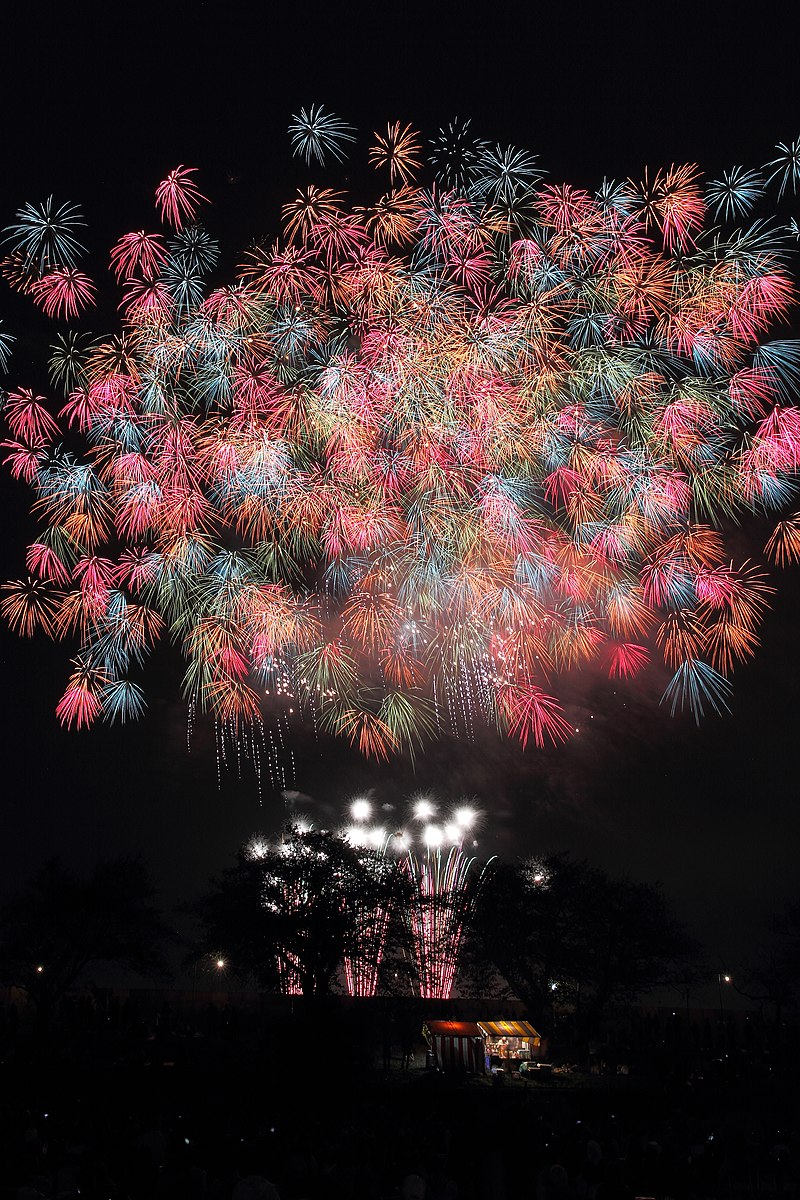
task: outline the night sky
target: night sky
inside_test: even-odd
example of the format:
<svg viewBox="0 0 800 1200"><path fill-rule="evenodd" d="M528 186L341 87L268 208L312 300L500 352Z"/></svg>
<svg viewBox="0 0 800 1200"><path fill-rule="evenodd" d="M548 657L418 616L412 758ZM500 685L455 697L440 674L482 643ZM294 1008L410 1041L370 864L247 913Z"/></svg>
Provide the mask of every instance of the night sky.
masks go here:
<svg viewBox="0 0 800 1200"><path fill-rule="evenodd" d="M224 279L250 238L277 232L280 204L307 179L336 186L341 173L308 172L291 157L286 125L298 106L321 102L357 126L362 135L354 157L363 164L366 136L389 120L411 121L428 138L454 116L471 117L480 136L536 150L552 179L589 187L669 163L697 161L709 176L738 163L755 168L771 157L773 145L800 133L795 46L785 27L760 5L745 22L727 5L566 5L556 11L502 1L485 6L269 5L226 3L67 7L55 15L32 5L15 15L0 71L3 165L0 187L0 226L11 222L16 207L52 194L82 204L98 263L123 231L156 226L151 196L158 181L179 162L198 167L201 188L213 201L204 220L224 252L214 279ZM559 750L524 753L490 736L474 744L439 743L419 760L377 767L342 749L300 734L295 744L295 788L317 802L306 809L321 822L355 792L374 787L378 803L396 804L416 789L433 788L443 796L474 795L487 814L480 851L505 855L566 848L614 871L662 883L676 908L708 946L709 959L734 968L757 950L760 922L796 891L798 714L799 573L772 573L777 593L758 657L736 673L731 716L709 719L699 728L657 706L667 675L624 690L584 675L566 685L567 708L581 734ZM139 725L75 734L60 730L53 711L65 684L67 647L21 641L3 629L0 638L4 814L2 824L3 884L11 889L52 854L81 869L111 854L144 853L168 906L198 892L253 831L279 825L285 804L265 779L260 795L252 771L217 773L213 731L198 727L188 753L186 710L179 697L180 664L166 653L145 679L151 708ZM5 329L20 336L9 379L45 391L44 349L52 330L4 287L0 304ZM3 475L1 577L20 575L31 530L26 489ZM734 537L738 558L760 557L766 530L754 521ZM109 327L114 322L111 278L105 284Z"/></svg>

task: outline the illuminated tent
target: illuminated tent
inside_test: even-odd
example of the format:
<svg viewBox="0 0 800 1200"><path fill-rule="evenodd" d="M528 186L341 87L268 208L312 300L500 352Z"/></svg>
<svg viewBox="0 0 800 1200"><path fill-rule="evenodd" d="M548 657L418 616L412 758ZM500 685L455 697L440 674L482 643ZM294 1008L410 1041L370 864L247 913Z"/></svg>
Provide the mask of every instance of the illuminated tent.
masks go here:
<svg viewBox="0 0 800 1200"><path fill-rule="evenodd" d="M541 1037L532 1025L526 1021L503 1020L499 1021L481 1021L477 1022L485 1041L485 1051L490 1056L496 1056L502 1059L525 1060L534 1057L540 1046Z"/></svg>
<svg viewBox="0 0 800 1200"><path fill-rule="evenodd" d="M442 1070L462 1070L474 1073L485 1073L485 1061L484 1035L479 1024L465 1021L429 1021L423 1028L422 1032L432 1052L436 1066Z"/></svg>

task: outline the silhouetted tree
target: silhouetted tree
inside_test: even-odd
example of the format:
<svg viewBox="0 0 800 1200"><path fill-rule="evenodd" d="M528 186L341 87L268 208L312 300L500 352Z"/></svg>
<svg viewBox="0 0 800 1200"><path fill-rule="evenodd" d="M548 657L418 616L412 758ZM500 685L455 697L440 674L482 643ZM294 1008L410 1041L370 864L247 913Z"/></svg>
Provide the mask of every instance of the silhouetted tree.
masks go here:
<svg viewBox="0 0 800 1200"><path fill-rule="evenodd" d="M345 955L354 966L364 964L379 952L373 929L364 916L391 902L399 882L396 871L376 870L366 854L329 831L287 829L280 847L264 847L258 856L242 850L235 866L213 881L210 893L195 906L204 929L204 947L222 948L234 972L254 977L263 988L319 996L329 992Z"/></svg>
<svg viewBox="0 0 800 1200"><path fill-rule="evenodd" d="M24 989L37 1007L39 1024L45 1024L64 995L81 980L89 968L102 964L115 964L147 976L166 973L163 945L175 937L152 902L155 893L144 864L138 859L122 858L98 863L87 880L78 877L56 860L48 862L22 891L10 898L0 909L0 976L4 983Z"/></svg>
<svg viewBox="0 0 800 1200"><path fill-rule="evenodd" d="M786 1010L796 1008L800 1002L800 902L788 902L782 911L769 919L760 958L755 964L742 972L743 983L734 982L737 991L749 999L773 1006L776 1034L780 1032L783 1016Z"/></svg>
<svg viewBox="0 0 800 1200"><path fill-rule="evenodd" d="M471 955L495 970L527 1005L533 1018L547 1031L552 1024L554 1003L571 1008L584 1032L590 1031L610 1004L633 1000L646 991L670 984L698 948L671 912L659 888L625 878L614 879L595 867L562 853L512 864L498 863L486 878L472 927Z"/></svg>

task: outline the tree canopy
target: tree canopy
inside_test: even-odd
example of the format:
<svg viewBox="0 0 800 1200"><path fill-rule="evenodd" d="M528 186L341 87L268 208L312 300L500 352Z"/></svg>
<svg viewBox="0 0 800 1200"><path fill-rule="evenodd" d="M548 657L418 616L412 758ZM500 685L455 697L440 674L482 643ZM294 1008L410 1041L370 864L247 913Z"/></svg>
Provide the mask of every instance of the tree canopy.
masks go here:
<svg viewBox="0 0 800 1200"><path fill-rule="evenodd" d="M257 855L242 850L235 865L212 882L211 890L196 907L203 927L204 946L221 947L236 973L254 977L261 987L308 995L323 995L331 990L341 963L357 973L377 971L384 947L379 928L382 913L387 913L403 884L393 861L375 852L355 847L331 832L290 827L278 846L262 846Z"/></svg>
<svg viewBox="0 0 800 1200"><path fill-rule="evenodd" d="M94 965L112 963L149 977L167 971L162 947L175 936L153 903L154 890L143 862L132 857L99 862L88 877L81 878L54 859L43 866L26 887L14 895L0 908L0 976L6 984L24 988L41 1012L51 1009Z"/></svg>
<svg viewBox="0 0 800 1200"><path fill-rule="evenodd" d="M610 1004L630 1001L649 990L670 984L698 948L671 912L659 887L626 878L613 878L595 866L564 853L494 865L485 882L472 926L472 955L495 970L527 1005L540 1023L546 1026L555 1002L572 1007L586 1027L591 1027Z"/></svg>

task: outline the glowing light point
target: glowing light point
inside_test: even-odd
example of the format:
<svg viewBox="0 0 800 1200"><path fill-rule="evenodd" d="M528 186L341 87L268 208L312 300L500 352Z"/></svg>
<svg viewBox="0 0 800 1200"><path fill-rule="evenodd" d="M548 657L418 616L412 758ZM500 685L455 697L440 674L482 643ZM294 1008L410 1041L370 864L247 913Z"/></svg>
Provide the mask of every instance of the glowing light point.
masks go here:
<svg viewBox="0 0 800 1200"><path fill-rule="evenodd" d="M436 812L436 807L428 800L423 798L416 801L413 808L413 815L414 819L422 821L427 820L434 816Z"/></svg>
<svg viewBox="0 0 800 1200"><path fill-rule="evenodd" d="M343 833L345 840L353 846L357 848L367 845L368 831L363 825L351 825L346 828Z"/></svg>
<svg viewBox="0 0 800 1200"><path fill-rule="evenodd" d="M476 810L468 806L461 806L454 811L454 821L463 829L468 829L473 826L477 818Z"/></svg>
<svg viewBox="0 0 800 1200"><path fill-rule="evenodd" d="M431 824L425 827L423 836L425 843L428 847L440 847L444 841L444 830L439 826Z"/></svg>
<svg viewBox="0 0 800 1200"><path fill-rule="evenodd" d="M350 813L354 822L365 822L371 817L372 811L372 806L368 800L363 798L359 798L354 800L350 807Z"/></svg>

